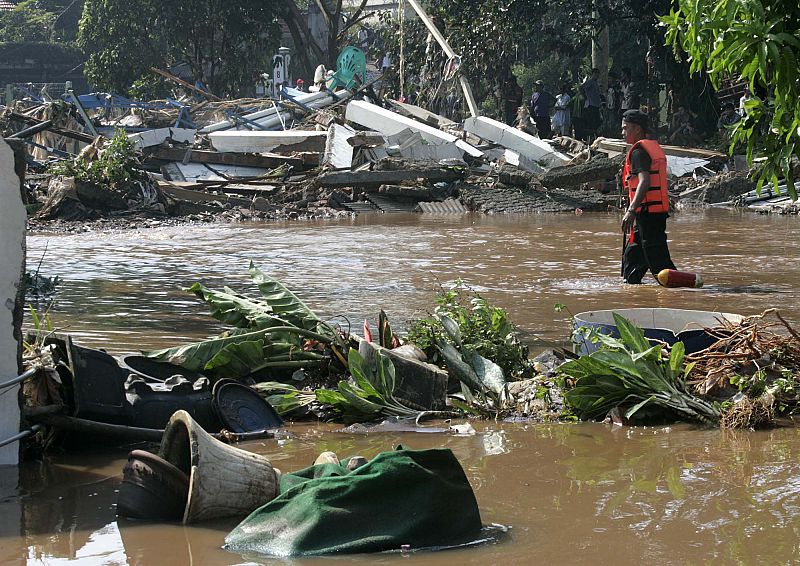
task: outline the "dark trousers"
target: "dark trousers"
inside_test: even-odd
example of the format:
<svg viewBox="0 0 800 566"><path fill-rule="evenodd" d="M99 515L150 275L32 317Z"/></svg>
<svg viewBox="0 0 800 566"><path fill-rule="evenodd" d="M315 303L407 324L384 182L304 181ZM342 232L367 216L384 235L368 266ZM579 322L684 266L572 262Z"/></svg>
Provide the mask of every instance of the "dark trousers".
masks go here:
<svg viewBox="0 0 800 566"><path fill-rule="evenodd" d="M504 114L505 124L513 126L516 121L517 112L519 105L512 101L505 101L504 106Z"/></svg>
<svg viewBox="0 0 800 566"><path fill-rule="evenodd" d="M583 116L586 122L586 128L589 134L593 137L597 135L598 128L600 127L602 121L600 113L600 108L595 106L588 106L583 109Z"/></svg>
<svg viewBox="0 0 800 566"><path fill-rule="evenodd" d="M552 132L551 120L550 116L535 116L533 118L537 128L539 137L542 139L550 139Z"/></svg>
<svg viewBox="0 0 800 566"><path fill-rule="evenodd" d="M637 214L634 230L634 241L630 243L630 236L626 233L622 264L622 274L626 283L639 284L648 270L655 276L663 269L677 269L671 259L667 244L666 221L668 214L664 213L650 214L645 212Z"/></svg>

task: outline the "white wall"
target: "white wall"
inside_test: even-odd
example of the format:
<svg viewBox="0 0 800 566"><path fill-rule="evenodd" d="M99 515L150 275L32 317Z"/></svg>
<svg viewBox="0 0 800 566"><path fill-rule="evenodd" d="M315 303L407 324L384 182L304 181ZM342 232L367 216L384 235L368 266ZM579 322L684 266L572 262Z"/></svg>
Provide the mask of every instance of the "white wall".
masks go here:
<svg viewBox="0 0 800 566"><path fill-rule="evenodd" d="M0 383L18 375L17 358L17 343L13 334L13 314L24 257L24 248L26 224L26 211L20 195L19 180L14 170L14 161L13 152L6 142L0 138ZM0 439L5 439L19 432L20 415L17 395L19 385L0 390ZM0 465L14 465L18 463L18 442L0 448Z"/></svg>

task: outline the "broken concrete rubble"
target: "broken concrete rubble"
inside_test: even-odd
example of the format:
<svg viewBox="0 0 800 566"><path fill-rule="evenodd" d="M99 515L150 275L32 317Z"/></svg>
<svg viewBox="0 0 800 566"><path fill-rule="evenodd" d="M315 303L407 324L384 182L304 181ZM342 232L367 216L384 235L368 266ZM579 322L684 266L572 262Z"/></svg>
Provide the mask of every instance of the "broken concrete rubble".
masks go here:
<svg viewBox="0 0 800 566"><path fill-rule="evenodd" d="M452 135L425 124L364 101L353 101L348 103L345 115L346 119L359 125L382 133L387 136L398 134L404 130L409 129L420 134L425 141L433 145L440 145L454 143L460 149L471 157L478 158L483 157L483 152Z"/></svg>
<svg viewBox="0 0 800 566"><path fill-rule="evenodd" d="M564 165L569 161L569 157L555 150L545 141L530 135L523 131L486 117L485 116L467 118L464 123L464 130L479 137L507 148L535 162L551 166Z"/></svg>
<svg viewBox="0 0 800 566"><path fill-rule="evenodd" d="M464 172L450 168L440 167L432 167L393 171L333 171L325 173L316 178L316 183L321 187L349 187L356 186L360 187L379 186L389 184L395 184L405 181L423 179L430 182L451 181L463 178Z"/></svg>
<svg viewBox="0 0 800 566"><path fill-rule="evenodd" d="M350 92L296 93L288 102L251 99L199 103L153 110L148 113L112 113L113 124L134 123L138 129L156 126L128 135L142 152L138 159L147 171L161 171L163 178L193 192L186 201L172 193L173 204L163 207L168 214L231 214L236 209L244 219L257 212L280 218L332 213L329 206L355 212L425 210L419 203L437 203L457 197L466 208L493 213L520 213L618 208L614 182L627 147L622 140L599 138L591 148L567 137L546 141L486 117L470 117L461 125L419 106L386 100L387 108L362 100L350 100ZM679 176L676 193L683 191L685 203L719 200L712 190L699 189L701 183L713 187L716 172L725 170L727 156L715 151L665 146L672 180ZM106 194L87 207L93 197L79 187L60 187L60 202L49 201L45 217L78 218L102 218L105 213L128 212ZM12 110L14 133L30 126L44 130L35 134L47 142L68 139L72 145L94 139L80 131L81 123L56 123L51 111L40 111L35 118ZM53 147L35 149L47 161L69 157L69 153ZM40 203L48 181L46 177L28 190ZM108 128L112 123L96 113L91 119ZM730 189L722 202L735 205L739 202L729 197ZM693 184L686 177L692 174L699 180ZM256 197L261 206L251 206Z"/></svg>

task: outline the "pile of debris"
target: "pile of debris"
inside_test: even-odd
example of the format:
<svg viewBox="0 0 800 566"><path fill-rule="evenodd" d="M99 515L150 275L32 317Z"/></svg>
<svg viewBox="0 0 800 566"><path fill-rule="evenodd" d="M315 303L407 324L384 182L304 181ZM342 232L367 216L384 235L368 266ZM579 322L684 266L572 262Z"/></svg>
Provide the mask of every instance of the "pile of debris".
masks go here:
<svg viewBox="0 0 800 566"><path fill-rule="evenodd" d="M508 213L607 211L624 205L617 178L627 148L622 140L599 138L591 147L570 138L544 140L486 117L470 117L460 124L416 106L367 96L364 92L343 90L308 93L287 89L282 99L207 100L200 103L161 101L143 103L101 93L47 102L18 101L1 112L0 121L7 137L24 141L28 148L30 209L41 208L38 219L84 220L127 217L139 212L155 218L177 217L207 221L330 217L371 211L455 214L471 212ZM664 146L678 205L719 203L752 205L760 197L741 197L755 188L744 173L730 173L728 156L714 151ZM147 170L153 189L146 198L123 203L117 198L99 199L96 189L90 196L78 186L74 195L69 181L52 175L65 169L63 162L93 161L121 127L136 155L129 174ZM66 190L80 206L52 207L54 193L63 194Z"/></svg>

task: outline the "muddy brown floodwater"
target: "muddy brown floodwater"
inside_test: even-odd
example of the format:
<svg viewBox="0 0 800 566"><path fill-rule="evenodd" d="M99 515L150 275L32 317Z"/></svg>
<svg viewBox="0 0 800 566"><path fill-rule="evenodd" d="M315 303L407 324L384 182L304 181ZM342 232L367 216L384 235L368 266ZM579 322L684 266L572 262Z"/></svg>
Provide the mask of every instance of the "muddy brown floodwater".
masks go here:
<svg viewBox="0 0 800 566"><path fill-rule="evenodd" d="M41 274L64 279L50 315L58 328L75 334L81 343L120 352L170 345L218 332L202 305L179 289L193 283L247 289L246 268L250 260L300 294L321 316L359 327L366 316L374 320L382 307L398 328L432 307L434 284L459 278L510 312L534 350L548 344L566 344L567 317L552 310L557 301L575 311L620 307L651 306L722 310L750 315L776 305L794 325L800 322L800 253L795 242L798 218L710 211L678 214L670 222L671 251L679 268L702 272L708 286L699 290L667 290L651 284L633 288L619 284L620 235L615 215L496 217L364 216L352 221L230 226L204 225L104 234L29 237L29 264L35 269L46 246ZM400 433L360 435L337 432L335 424L294 424L287 439L248 443L243 447L269 456L283 471L306 467L321 450L370 456L401 443L412 448L449 446L461 461L476 492L484 523L497 523L511 527L502 541L480 547L431 554L360 556L334 559L370 564L598 564L713 564L790 563L800 559L800 428L735 433L685 426L613 429L600 424L539 425L514 423L476 423L476 436ZM328 564L330 559L288 561L232 554L219 547L232 522L190 527L139 524L116 520L114 503L126 451L87 450L0 472L0 562L15 564Z"/></svg>

